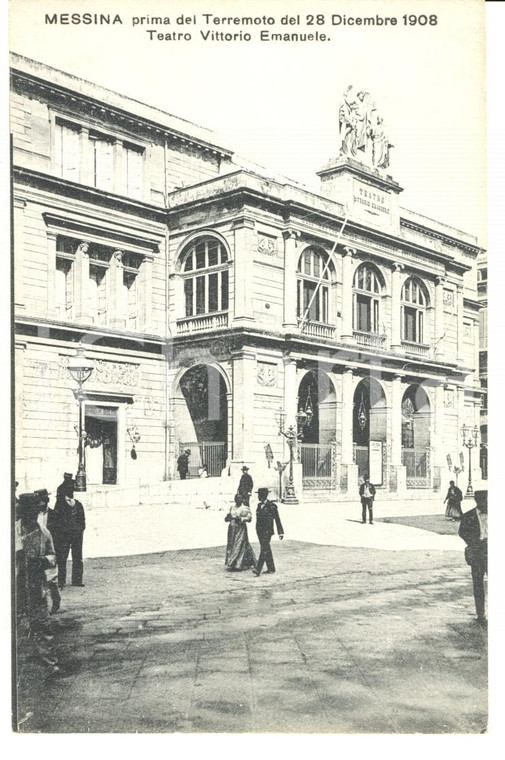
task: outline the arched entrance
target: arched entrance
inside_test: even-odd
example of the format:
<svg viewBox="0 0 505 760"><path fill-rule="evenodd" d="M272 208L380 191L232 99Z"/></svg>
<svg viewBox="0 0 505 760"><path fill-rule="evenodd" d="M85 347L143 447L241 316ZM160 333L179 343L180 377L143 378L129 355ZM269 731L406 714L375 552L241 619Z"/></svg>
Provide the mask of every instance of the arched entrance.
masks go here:
<svg viewBox="0 0 505 760"><path fill-rule="evenodd" d="M405 392L402 401L402 463L406 468L406 480L407 488L431 488L431 410L428 396L425 390L419 385L411 385Z"/></svg>
<svg viewBox="0 0 505 760"><path fill-rule="evenodd" d="M325 372L310 371L304 377L299 385L298 404L299 410L312 413L311 423L303 429L303 438L299 448L302 467L303 488L311 490L320 489L326 490L335 488L336 483L335 460L336 408L336 396L333 384Z"/></svg>
<svg viewBox="0 0 505 760"><path fill-rule="evenodd" d="M373 377L362 379L357 386L354 394L353 415L353 436L354 460L358 467L358 477L362 479L365 475L369 475L371 482L376 485L383 485L385 481L385 466L387 431L387 415L385 394L381 384Z"/></svg>
<svg viewBox="0 0 505 760"><path fill-rule="evenodd" d="M181 378L176 389L174 409L175 424L176 458L185 448L190 449L189 477L197 477L202 465L206 465L209 477L219 477L227 460L227 447L228 425L226 385L220 371L211 365L199 364L186 371Z"/></svg>

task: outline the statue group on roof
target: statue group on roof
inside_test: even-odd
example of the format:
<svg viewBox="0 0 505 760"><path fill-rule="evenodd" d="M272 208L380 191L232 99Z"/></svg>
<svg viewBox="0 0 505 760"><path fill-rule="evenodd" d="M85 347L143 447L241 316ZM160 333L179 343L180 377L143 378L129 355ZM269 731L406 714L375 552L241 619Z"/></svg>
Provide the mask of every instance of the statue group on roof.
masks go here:
<svg viewBox="0 0 505 760"><path fill-rule="evenodd" d="M386 169L389 165L391 143L385 131L382 117L377 110L370 94L364 90L359 91L351 84L345 92L340 106L339 113L340 156L347 156L365 161L375 167Z"/></svg>

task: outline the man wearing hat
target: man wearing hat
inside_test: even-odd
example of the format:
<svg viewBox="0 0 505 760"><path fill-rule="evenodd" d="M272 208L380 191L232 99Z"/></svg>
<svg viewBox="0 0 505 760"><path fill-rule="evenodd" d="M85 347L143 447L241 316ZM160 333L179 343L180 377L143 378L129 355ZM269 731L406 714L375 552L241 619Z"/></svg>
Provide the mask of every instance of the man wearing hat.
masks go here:
<svg viewBox="0 0 505 760"><path fill-rule="evenodd" d="M242 476L241 476L237 492L242 498L242 504L249 506L250 501L250 497L253 489L253 480L249 472L249 468L245 464L242 468Z"/></svg>
<svg viewBox="0 0 505 760"><path fill-rule="evenodd" d="M189 471L189 459L191 452L189 448L186 448L182 454L178 457L177 462L177 469L179 473L181 481L182 480L186 479Z"/></svg>
<svg viewBox="0 0 505 760"><path fill-rule="evenodd" d="M465 558L471 569L472 575L474 596L477 619L482 624L486 624L485 606L484 576L488 569L487 559L488 519L487 490L476 490L473 495L477 506L462 515L459 531L459 535L467 545L465 549Z"/></svg>
<svg viewBox="0 0 505 760"><path fill-rule="evenodd" d="M38 522L41 497L34 493L20 494L18 507L19 517L16 526L16 609L19 619L25 617L28 623L30 636L38 656L49 669L49 674L57 674L59 670L53 647L53 638L47 602L47 592L45 571L56 566L55 551L51 535L47 529Z"/></svg>
<svg viewBox="0 0 505 760"><path fill-rule="evenodd" d="M51 614L56 614L60 608L61 600L58 584L58 571L56 561L54 565L45 570L45 574L47 586L52 603L51 610ZM40 489L33 492L39 501L39 505L40 513L46 517L45 524L52 536L54 545L55 539L53 533L55 526L55 512L48 507L49 503L49 492L45 489Z"/></svg>
<svg viewBox="0 0 505 760"><path fill-rule="evenodd" d="M256 514L256 530L260 545L260 553L256 569L252 570L254 574L259 576L264 562L267 566L267 573L275 573L275 566L270 545L271 539L274 533L274 521L276 526L279 539L282 540L284 536L284 532L276 504L268 499L269 488L259 488L257 493L259 501Z"/></svg>
<svg viewBox="0 0 505 760"><path fill-rule="evenodd" d="M56 502L55 506L60 507L64 506L65 502L65 496L72 492L73 494L74 486L74 482L72 473L65 472L63 475L64 481L57 487L56 496Z"/></svg>

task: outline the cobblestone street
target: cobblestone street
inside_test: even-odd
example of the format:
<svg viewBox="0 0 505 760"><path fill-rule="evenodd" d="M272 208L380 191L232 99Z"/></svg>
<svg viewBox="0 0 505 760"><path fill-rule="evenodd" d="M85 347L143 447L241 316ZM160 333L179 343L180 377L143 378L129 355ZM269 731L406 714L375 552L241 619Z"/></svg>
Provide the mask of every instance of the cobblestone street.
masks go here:
<svg viewBox="0 0 505 760"><path fill-rule="evenodd" d="M61 613L54 618L62 676L45 681L43 671L22 652L19 661L19 724L21 732L290 732L375 733L480 733L487 729L487 632L475 622L470 574L460 551L420 550L388 550L361 547L321 546L287 539L273 544L278 573L255 578L251 573L225 573L224 547L170 551L148 555L86 560L85 588L65 588ZM362 526L364 531L389 529L388 525Z"/></svg>

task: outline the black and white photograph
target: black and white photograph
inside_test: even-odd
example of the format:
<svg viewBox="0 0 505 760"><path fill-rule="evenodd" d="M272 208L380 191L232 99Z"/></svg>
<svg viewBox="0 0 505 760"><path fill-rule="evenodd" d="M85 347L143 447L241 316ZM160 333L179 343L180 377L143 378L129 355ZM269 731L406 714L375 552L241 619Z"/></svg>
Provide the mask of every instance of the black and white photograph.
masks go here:
<svg viewBox="0 0 505 760"><path fill-rule="evenodd" d="M488 615L488 267L486 165L486 4L481 0L73 0L11 0L9 22L9 91L12 336L12 422L11 519L12 543L12 731L18 734L489 735Z"/></svg>

